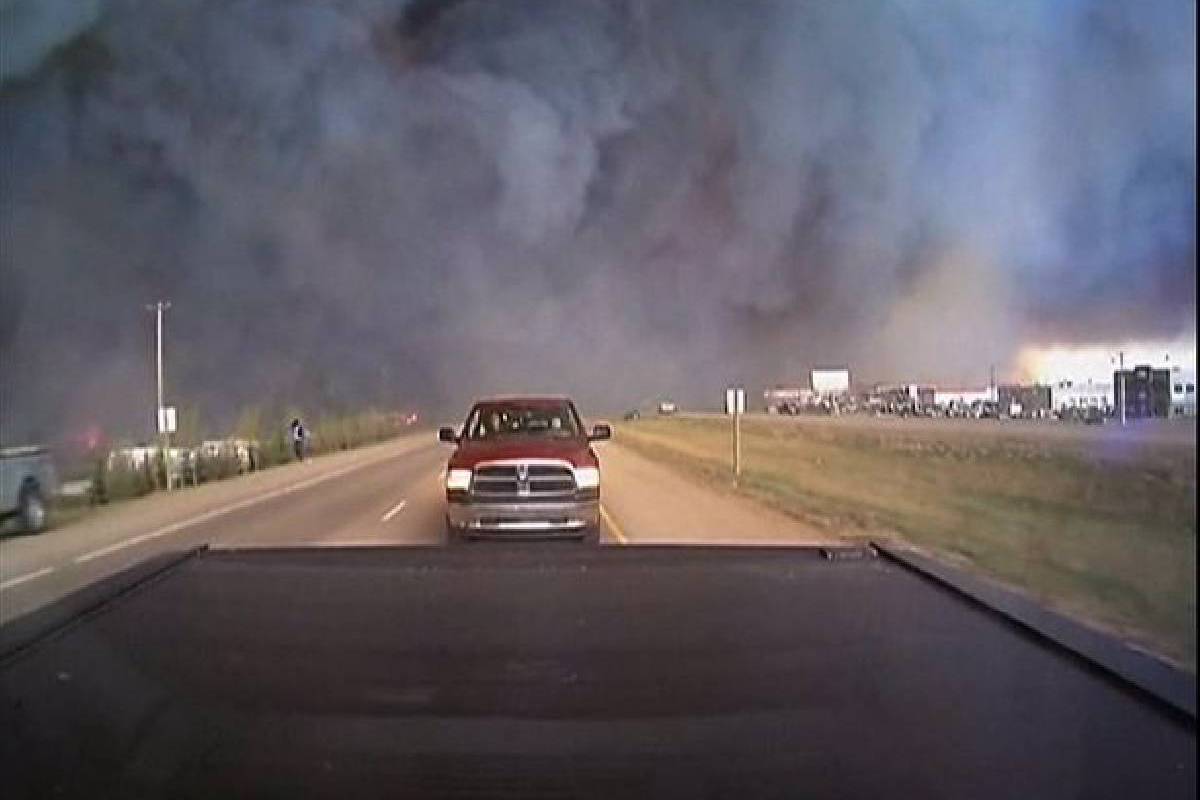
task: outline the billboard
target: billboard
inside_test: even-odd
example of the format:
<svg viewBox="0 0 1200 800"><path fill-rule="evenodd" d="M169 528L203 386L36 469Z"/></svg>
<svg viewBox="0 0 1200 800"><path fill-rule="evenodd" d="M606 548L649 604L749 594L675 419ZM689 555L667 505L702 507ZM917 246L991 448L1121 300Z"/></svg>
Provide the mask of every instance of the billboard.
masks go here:
<svg viewBox="0 0 1200 800"><path fill-rule="evenodd" d="M828 395L845 394L849 392L850 382L850 371L846 368L836 368L832 369L815 369L811 371L811 386L813 391L821 395Z"/></svg>

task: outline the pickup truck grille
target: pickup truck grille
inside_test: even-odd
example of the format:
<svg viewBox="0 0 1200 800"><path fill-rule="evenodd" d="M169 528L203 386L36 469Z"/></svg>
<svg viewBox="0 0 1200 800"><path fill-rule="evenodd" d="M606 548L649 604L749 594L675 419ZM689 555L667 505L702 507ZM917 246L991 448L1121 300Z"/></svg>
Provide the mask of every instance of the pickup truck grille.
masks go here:
<svg viewBox="0 0 1200 800"><path fill-rule="evenodd" d="M540 464L497 464L480 466L475 469L471 486L471 494L473 498L485 501L556 499L568 498L574 494L576 488L573 471L567 466Z"/></svg>

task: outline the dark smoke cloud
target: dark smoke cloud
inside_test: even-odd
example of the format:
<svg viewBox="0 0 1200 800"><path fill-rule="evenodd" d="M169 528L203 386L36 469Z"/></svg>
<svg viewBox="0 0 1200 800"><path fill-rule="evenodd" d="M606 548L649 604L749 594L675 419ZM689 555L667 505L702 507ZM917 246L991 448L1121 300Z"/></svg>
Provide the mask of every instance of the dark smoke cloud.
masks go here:
<svg viewBox="0 0 1200 800"><path fill-rule="evenodd" d="M63 419L145 430L153 395L147 302L168 296L169 395L219 424L250 401L323 408L413 404L453 417L473 395L490 391L557 390L575 393L586 407L615 410L660 393L711 404L728 381L795 380L813 364L849 363L860 377L979 380L1030 341L1082 342L1195 333L1195 6L1189 2L693 2L389 2L385 0L112 0L84 33L45 55L37 69L9 68L0 101L3 418L5 437L48 436Z"/></svg>

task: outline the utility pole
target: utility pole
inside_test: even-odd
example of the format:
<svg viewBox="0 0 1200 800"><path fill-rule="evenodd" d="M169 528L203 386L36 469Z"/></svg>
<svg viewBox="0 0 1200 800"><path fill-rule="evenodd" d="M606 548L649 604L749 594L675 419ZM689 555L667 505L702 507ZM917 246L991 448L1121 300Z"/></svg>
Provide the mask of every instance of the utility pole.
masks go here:
<svg viewBox="0 0 1200 800"><path fill-rule="evenodd" d="M171 470L169 455L170 435L164 410L163 351L163 313L172 306L169 301L159 301L154 304L145 306L146 310L156 312L156 368L157 388L156 425L159 433L167 487L168 491L172 489Z"/></svg>

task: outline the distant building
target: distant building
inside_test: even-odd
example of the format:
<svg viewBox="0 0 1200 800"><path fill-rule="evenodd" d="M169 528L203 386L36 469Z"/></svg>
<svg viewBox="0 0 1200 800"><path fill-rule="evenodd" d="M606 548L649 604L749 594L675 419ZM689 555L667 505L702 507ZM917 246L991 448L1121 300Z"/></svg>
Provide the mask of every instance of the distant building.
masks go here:
<svg viewBox="0 0 1200 800"><path fill-rule="evenodd" d="M886 384L874 384L864 401L867 406L880 410L889 410L896 404L907 400L907 388Z"/></svg>
<svg viewBox="0 0 1200 800"><path fill-rule="evenodd" d="M1115 399L1115 414L1120 416L1124 405L1124 416L1129 419L1156 418L1166 418L1172 413L1172 372L1168 369L1155 369L1148 365L1140 365L1130 370L1119 370L1114 372ZM1186 395L1186 382L1183 394Z"/></svg>
<svg viewBox="0 0 1200 800"><path fill-rule="evenodd" d="M1192 417L1196 416L1195 370L1184 370L1179 367L1174 367L1171 371L1171 416L1177 417L1181 416Z"/></svg>
<svg viewBox="0 0 1200 800"><path fill-rule="evenodd" d="M1106 412L1114 408L1113 383L1095 382L1090 379L1079 381L1067 379L1058 381L1051 386L1051 396L1054 410L1061 414L1093 408Z"/></svg>
<svg viewBox="0 0 1200 800"><path fill-rule="evenodd" d="M810 374L810 385L814 393L820 397L829 399L848 395L850 390L850 373L848 368L823 368L812 370Z"/></svg>
<svg viewBox="0 0 1200 800"><path fill-rule="evenodd" d="M917 410L921 410L931 408L935 406L935 399L936 391L933 386L922 386L913 384L908 387L908 396L914 403Z"/></svg>
<svg viewBox="0 0 1200 800"><path fill-rule="evenodd" d="M978 403L989 402L994 402L996 398L994 391L989 388L937 388L934 392L934 404L941 408L969 408Z"/></svg>
<svg viewBox="0 0 1200 800"><path fill-rule="evenodd" d="M1051 387L1047 385L1025 385L1010 384L998 386L997 390L998 402L1001 413L1016 417L1035 417L1047 414L1051 411L1052 407Z"/></svg>
<svg viewBox="0 0 1200 800"><path fill-rule="evenodd" d="M764 391L764 408L769 413L776 413L780 412L791 413L799 407L811 404L813 397L813 392L809 389L790 387L777 387Z"/></svg>
<svg viewBox="0 0 1200 800"><path fill-rule="evenodd" d="M876 384L867 399L866 404L877 409L895 413L905 411L918 411L934 407L936 392L934 387L915 384Z"/></svg>

